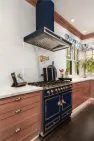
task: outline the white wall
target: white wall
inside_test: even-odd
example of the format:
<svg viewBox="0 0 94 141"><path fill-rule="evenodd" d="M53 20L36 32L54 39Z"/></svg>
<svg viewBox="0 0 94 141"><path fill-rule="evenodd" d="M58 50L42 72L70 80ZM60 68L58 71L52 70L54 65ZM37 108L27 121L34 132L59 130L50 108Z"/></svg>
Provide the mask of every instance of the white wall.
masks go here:
<svg viewBox="0 0 94 141"><path fill-rule="evenodd" d="M42 77L40 76L40 72L39 55L49 55L50 59L49 63L50 65L53 59L55 62L56 67L58 70L61 68L66 68L66 51L64 50L56 52L55 53L41 49L31 45L27 44L23 42L23 37L36 30L36 21L35 7L34 7L26 2L25 0L0 0L0 87L4 85L9 85L13 82L12 81L10 76L11 72L21 72L26 80L27 81L37 81L42 80ZM56 23L55 24L55 32L63 37L66 30ZM58 77L59 75L59 71L58 72Z"/></svg>
<svg viewBox="0 0 94 141"><path fill-rule="evenodd" d="M11 80L10 73L14 71L15 72L20 72L24 73L24 76L27 81L37 81L40 79L39 68L39 60L38 55L43 54L47 54L47 55L51 54L51 52L40 49L31 45L27 44L23 42L23 37L28 34L34 31L35 31L36 27L35 14L35 8L23 0L0 0L0 86L5 85L11 84Z"/></svg>

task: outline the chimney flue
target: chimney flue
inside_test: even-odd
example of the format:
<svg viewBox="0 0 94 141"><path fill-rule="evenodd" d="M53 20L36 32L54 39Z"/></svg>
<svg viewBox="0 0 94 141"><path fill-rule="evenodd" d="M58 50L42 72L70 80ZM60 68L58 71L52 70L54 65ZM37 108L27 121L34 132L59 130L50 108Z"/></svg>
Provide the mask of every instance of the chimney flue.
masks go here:
<svg viewBox="0 0 94 141"><path fill-rule="evenodd" d="M50 0L38 0L36 7L36 30L46 27L52 31L54 31L54 3Z"/></svg>

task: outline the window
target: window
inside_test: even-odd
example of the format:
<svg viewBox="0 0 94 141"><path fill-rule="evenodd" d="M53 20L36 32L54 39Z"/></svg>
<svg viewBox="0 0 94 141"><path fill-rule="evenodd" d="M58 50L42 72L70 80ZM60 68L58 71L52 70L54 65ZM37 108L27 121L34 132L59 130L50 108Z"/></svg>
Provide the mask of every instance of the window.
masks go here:
<svg viewBox="0 0 94 141"><path fill-rule="evenodd" d="M84 55L86 55L87 65L86 63L86 68L87 74L90 73L90 74L94 73L94 50L93 49L85 52L87 53Z"/></svg>
<svg viewBox="0 0 94 141"><path fill-rule="evenodd" d="M92 52L93 60L94 58L94 49Z"/></svg>
<svg viewBox="0 0 94 141"><path fill-rule="evenodd" d="M68 74L72 75L73 74L77 74L78 76L79 72L79 60L78 62L79 56L79 51L76 47L72 46L71 47L67 49L67 68L66 66Z"/></svg>
<svg viewBox="0 0 94 141"><path fill-rule="evenodd" d="M93 58L94 60L94 50L88 50L90 51L86 51L86 58L88 59Z"/></svg>

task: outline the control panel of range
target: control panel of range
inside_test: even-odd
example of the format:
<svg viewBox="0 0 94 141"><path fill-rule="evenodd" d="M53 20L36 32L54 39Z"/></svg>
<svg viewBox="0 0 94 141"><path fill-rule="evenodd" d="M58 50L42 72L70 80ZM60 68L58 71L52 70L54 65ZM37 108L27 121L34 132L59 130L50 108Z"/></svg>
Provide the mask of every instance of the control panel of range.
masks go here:
<svg viewBox="0 0 94 141"><path fill-rule="evenodd" d="M47 97L49 96L58 94L64 92L68 90L72 90L72 85L67 85L65 86L57 87L45 90L45 92L44 96Z"/></svg>

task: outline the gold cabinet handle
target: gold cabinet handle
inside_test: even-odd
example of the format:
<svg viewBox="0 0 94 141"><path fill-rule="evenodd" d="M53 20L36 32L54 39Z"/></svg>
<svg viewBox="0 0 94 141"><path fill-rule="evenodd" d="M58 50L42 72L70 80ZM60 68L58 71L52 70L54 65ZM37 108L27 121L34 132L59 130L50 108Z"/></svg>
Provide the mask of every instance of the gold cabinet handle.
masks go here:
<svg viewBox="0 0 94 141"><path fill-rule="evenodd" d="M15 111L15 115L16 114L22 113L20 112L23 110L19 109Z"/></svg>
<svg viewBox="0 0 94 141"><path fill-rule="evenodd" d="M19 101L23 99L20 97L19 97L15 99L15 101Z"/></svg>
<svg viewBox="0 0 94 141"><path fill-rule="evenodd" d="M21 128L18 128L14 131L17 133L19 133L21 130Z"/></svg>

